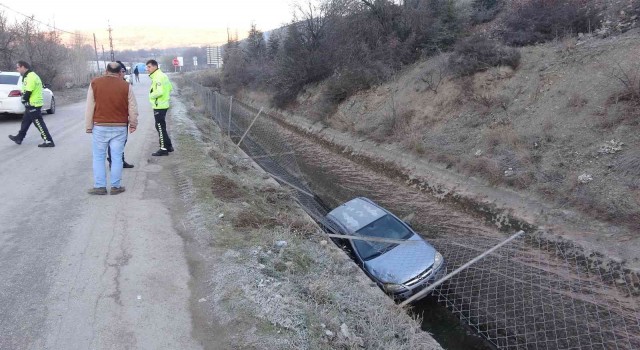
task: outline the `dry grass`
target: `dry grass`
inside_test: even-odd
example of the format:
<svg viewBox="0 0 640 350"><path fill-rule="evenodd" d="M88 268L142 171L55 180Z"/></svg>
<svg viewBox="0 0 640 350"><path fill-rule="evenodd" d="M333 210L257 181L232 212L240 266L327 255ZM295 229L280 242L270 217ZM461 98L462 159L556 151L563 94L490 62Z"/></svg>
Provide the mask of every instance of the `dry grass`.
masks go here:
<svg viewBox="0 0 640 350"><path fill-rule="evenodd" d="M634 64L630 67L626 68L619 63L611 70L610 74L611 78L615 80L622 87L621 91L616 94L616 99L623 101L629 101L636 104L640 104L640 64Z"/></svg>
<svg viewBox="0 0 640 350"><path fill-rule="evenodd" d="M221 174L212 176L211 181L211 192L218 198L224 200L232 200L237 199L243 196L243 192L241 188L232 180L224 175Z"/></svg>
<svg viewBox="0 0 640 350"><path fill-rule="evenodd" d="M471 176L480 176L485 178L493 185L495 185L503 183L504 171L500 167L499 163L494 159L482 156L482 157L472 158L461 164L461 167L463 171Z"/></svg>
<svg viewBox="0 0 640 350"><path fill-rule="evenodd" d="M578 184L574 182L570 198L571 203L585 212L597 218L602 220L615 222L626 226L632 229L636 230L640 229L640 211L636 210L638 204L634 202L634 198L627 196L617 196L617 198L602 198L597 195L597 188L588 184Z"/></svg>
<svg viewBox="0 0 640 350"><path fill-rule="evenodd" d="M493 151L500 146L507 147L511 149L521 149L524 145L524 139L516 132L508 119L500 119L490 126L490 127L485 133L485 139L489 150Z"/></svg>
<svg viewBox="0 0 640 350"><path fill-rule="evenodd" d="M569 99L568 102L568 107L572 109L575 112L580 111L588 102L588 100L583 97L578 93L573 93Z"/></svg>
<svg viewBox="0 0 640 350"><path fill-rule="evenodd" d="M278 220L274 217L270 217L264 214L258 210L246 208L239 211L232 220L232 225L236 228L242 229L249 228L259 229L262 228L272 228L278 225Z"/></svg>
<svg viewBox="0 0 640 350"><path fill-rule="evenodd" d="M618 158L615 169L622 174L628 176L632 177L637 179L640 178L640 154L636 151L633 152L629 152L619 158Z"/></svg>
<svg viewBox="0 0 640 350"><path fill-rule="evenodd" d="M596 115L598 118L598 126L604 129L613 129L621 125L630 125L635 126L640 124L640 104L625 98L618 94L614 94L607 99L603 108L600 109Z"/></svg>
<svg viewBox="0 0 640 350"><path fill-rule="evenodd" d="M498 99L493 95L489 92L483 92L481 93L476 93L472 96L471 100L475 102L481 106L481 115L486 115L490 113L494 108L494 107L498 105Z"/></svg>

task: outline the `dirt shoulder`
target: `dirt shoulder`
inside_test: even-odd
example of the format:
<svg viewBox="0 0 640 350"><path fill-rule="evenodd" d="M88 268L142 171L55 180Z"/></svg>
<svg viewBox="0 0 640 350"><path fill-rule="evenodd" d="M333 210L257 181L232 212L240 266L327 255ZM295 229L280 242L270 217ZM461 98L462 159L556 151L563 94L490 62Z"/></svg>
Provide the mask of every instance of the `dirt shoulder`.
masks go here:
<svg viewBox="0 0 640 350"><path fill-rule="evenodd" d="M57 90L53 91L56 101L57 106L61 106L75 103L82 102L86 100L87 92L88 87L75 87L73 88Z"/></svg>
<svg viewBox="0 0 640 350"><path fill-rule="evenodd" d="M441 348L427 333L420 330L420 325L379 290L346 255L331 242L326 240L319 229L297 205L292 196L259 169L236 147L223 137L214 122L201 112L203 104L189 88L180 88L178 100L189 101L189 107L177 100L171 111L172 125L176 152L169 157L173 171L168 177L172 177L177 189L174 207L174 221L183 236L192 276L191 289L192 294L191 307L196 335L209 349L228 348L292 349L341 348L434 349Z"/></svg>

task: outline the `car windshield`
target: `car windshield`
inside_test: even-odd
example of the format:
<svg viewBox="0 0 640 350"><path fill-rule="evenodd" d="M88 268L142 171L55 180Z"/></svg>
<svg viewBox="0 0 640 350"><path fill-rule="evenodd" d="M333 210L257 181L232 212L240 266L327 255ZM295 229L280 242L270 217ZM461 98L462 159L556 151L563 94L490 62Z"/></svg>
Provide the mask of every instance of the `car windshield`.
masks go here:
<svg viewBox="0 0 640 350"><path fill-rule="evenodd" d="M0 74L0 84L9 85L15 85L18 83L19 77L20 76L14 75L6 75Z"/></svg>
<svg viewBox="0 0 640 350"><path fill-rule="evenodd" d="M384 238L399 240L409 239L412 235L412 232L406 228L407 227L394 217L388 214L355 231L362 236ZM355 249L364 261L369 260L374 258L395 247L397 245L392 243L377 242L362 240L354 240Z"/></svg>

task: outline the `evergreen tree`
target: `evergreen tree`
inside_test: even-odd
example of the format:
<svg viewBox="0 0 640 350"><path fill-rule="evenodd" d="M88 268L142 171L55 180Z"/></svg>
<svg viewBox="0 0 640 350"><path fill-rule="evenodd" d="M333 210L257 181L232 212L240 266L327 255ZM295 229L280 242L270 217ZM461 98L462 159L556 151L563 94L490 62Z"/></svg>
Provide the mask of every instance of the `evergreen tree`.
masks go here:
<svg viewBox="0 0 640 350"><path fill-rule="evenodd" d="M266 56L267 49L266 44L264 38L263 32L257 29L255 24L252 24L251 28L248 34L248 38L246 40L247 45L246 48L246 56L249 61L255 62L259 62L263 60Z"/></svg>

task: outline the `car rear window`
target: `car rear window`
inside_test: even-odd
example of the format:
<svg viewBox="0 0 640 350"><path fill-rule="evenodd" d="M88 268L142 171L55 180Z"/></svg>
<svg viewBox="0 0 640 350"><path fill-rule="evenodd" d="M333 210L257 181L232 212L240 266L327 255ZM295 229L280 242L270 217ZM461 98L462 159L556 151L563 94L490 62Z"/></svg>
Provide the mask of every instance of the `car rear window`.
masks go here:
<svg viewBox="0 0 640 350"><path fill-rule="evenodd" d="M4 75L0 74L0 84L9 85L15 85L17 84L19 80L19 76L15 75Z"/></svg>
<svg viewBox="0 0 640 350"><path fill-rule="evenodd" d="M357 233L363 236L383 238L398 240L403 240L409 238L414 234L395 218L388 214L357 230ZM393 248L395 244L379 242L375 242L362 240L354 240L354 244L356 249L363 260L369 260L376 257Z"/></svg>

